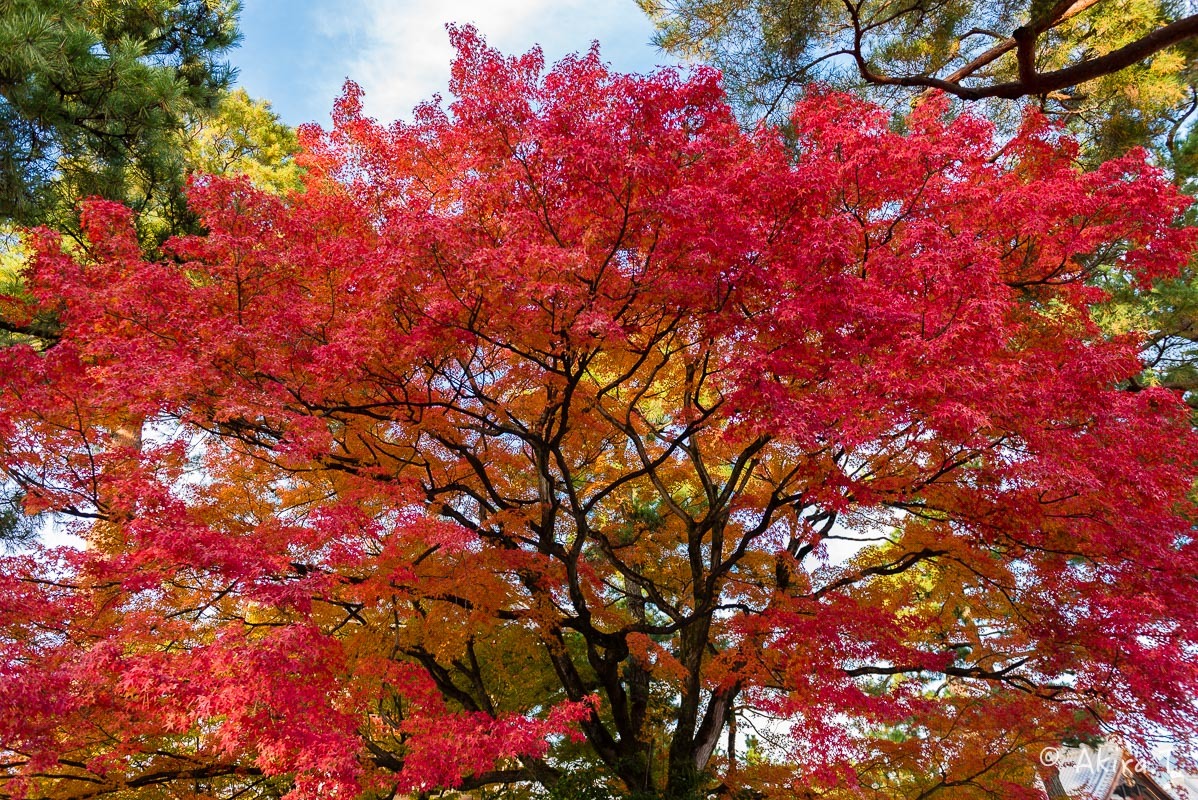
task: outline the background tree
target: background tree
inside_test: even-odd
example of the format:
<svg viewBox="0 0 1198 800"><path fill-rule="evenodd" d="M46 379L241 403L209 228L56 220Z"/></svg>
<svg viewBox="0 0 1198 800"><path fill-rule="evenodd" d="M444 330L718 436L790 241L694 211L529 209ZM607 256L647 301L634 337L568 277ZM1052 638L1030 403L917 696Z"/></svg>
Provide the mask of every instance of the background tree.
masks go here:
<svg viewBox="0 0 1198 800"><path fill-rule="evenodd" d="M742 132L713 73L613 76L593 52L544 73L539 54L504 59L467 30L455 33L454 104L384 128L363 117L351 84L327 133L307 130L307 191L280 198L236 178L199 181L192 200L209 234L172 241L165 261L144 259L127 209L105 202L86 209L87 249L67 251L48 233L38 240L26 314L57 308L63 329L55 347L0 350L0 464L27 493L26 506L76 517L88 550L37 550L0 561L0 793L15 797L153 796L330 797L505 786L568 795L570 774L586 769L592 793L681 797L746 792L789 797L1030 797L1031 757L1042 746L1117 727L1141 746L1161 727L1190 749L1198 733L1191 702L1198 685L1198 553L1189 501L1198 443L1176 394L1113 389L1138 371L1138 339L1104 337L1091 316L1095 264L1117 264L1138 282L1177 270L1193 245L1194 231L1173 227L1185 201L1137 155L1085 174L1055 130L1030 125L995 157L991 127L928 102L896 134L886 113L843 94L805 102L793 129L805 156L796 162L774 131ZM747 721L772 717L784 748L732 766L719 752L734 709ZM137 448L124 433L131 413L153 420Z"/></svg>
<svg viewBox="0 0 1198 800"><path fill-rule="evenodd" d="M183 227L188 212L182 197L184 169L177 138L191 115L212 110L231 82L232 70L220 58L237 41L236 20L239 6L236 0L86 0L6 0L0 6L0 136L0 219L23 225L44 224L65 227L79 198L100 196L121 201L138 210L148 235L164 236Z"/></svg>
<svg viewBox="0 0 1198 800"><path fill-rule="evenodd" d="M640 0L640 6L659 23L659 45L672 52L710 62L724 71L731 92L749 117L786 117L796 98L813 82L866 94L870 99L900 110L933 89L967 101L988 101L984 111L995 120L1018 126L1020 115L1007 100L1034 104L1081 136L1093 158L1100 160L1121 154L1134 145L1156 143L1173 156L1183 151L1180 135L1195 107L1194 66L1198 16L1185 16L1188 4L1171 0L1083 0L976 2L969 0L775 0Z"/></svg>
<svg viewBox="0 0 1198 800"><path fill-rule="evenodd" d="M254 100L241 88L223 95L213 113L195 116L186 129L183 155L188 173L227 176L244 175L258 188L282 195L301 189L301 169L295 158L299 149L295 131L280 120L267 101Z"/></svg>

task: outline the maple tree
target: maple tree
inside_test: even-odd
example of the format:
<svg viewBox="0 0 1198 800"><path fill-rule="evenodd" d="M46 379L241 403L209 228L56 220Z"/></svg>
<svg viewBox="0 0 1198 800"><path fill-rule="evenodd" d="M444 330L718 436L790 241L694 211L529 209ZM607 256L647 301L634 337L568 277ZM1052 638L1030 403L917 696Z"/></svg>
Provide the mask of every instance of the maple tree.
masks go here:
<svg viewBox="0 0 1198 800"><path fill-rule="evenodd" d="M1173 224L1188 202L1139 153L1081 172L1074 145L1037 117L999 150L987 122L925 102L895 133L885 112L846 95L812 96L796 109L797 159L774 131L739 129L713 70L613 75L593 51L544 70L539 52L506 58L459 29L449 108L421 105L412 122L382 126L363 116L359 90L348 84L329 131L303 130L306 190L281 198L229 177L195 180L190 200L208 232L169 241L163 261L144 260L128 210L103 200L85 207L86 250L65 249L51 232L37 235L27 298L2 298L8 317L54 313L62 331L52 345L0 350L0 462L32 512L53 511L89 545L9 555L0 570L0 794L6 797L383 796L485 788L568 797L585 775L586 796L1028 797L1038 749L1117 728L1140 747L1165 730L1184 754L1198 735L1198 553L1189 498L1198 446L1182 401L1167 389L1115 390L1140 369L1137 336L1105 337L1089 314L1101 294L1086 279L1101 264L1143 284L1175 271L1193 247L1194 231ZM722 737L734 724L778 741L739 759Z"/></svg>
<svg viewBox="0 0 1198 800"><path fill-rule="evenodd" d="M1188 5L1170 0L1005 0L1001 2L957 0L637 0L657 26L656 43L676 56L703 61L721 69L734 105L748 125L765 116L784 125L795 100L816 82L854 93L901 112L920 102L934 89L945 91L959 107L993 120L1001 131L1013 133L1029 105L1042 110L1080 140L1082 161L1094 165L1142 145L1189 195L1196 191L1198 129L1191 123L1198 104L1195 74L1198 21ZM1145 360L1146 371L1134 383L1160 384L1187 392L1191 405L1198 405L1198 366L1194 362L1198 285L1190 268L1174 280L1147 287L1097 280L1113 296L1100 316L1109 333L1137 329L1152 332L1152 353Z"/></svg>

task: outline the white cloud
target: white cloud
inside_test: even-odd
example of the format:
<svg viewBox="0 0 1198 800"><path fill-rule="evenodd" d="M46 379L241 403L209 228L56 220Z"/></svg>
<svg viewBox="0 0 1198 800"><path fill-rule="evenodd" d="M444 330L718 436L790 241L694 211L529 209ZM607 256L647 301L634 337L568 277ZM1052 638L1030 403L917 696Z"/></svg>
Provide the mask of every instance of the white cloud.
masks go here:
<svg viewBox="0 0 1198 800"><path fill-rule="evenodd" d="M409 116L412 107L437 92L446 93L452 52L444 25L450 23L475 25L492 45L507 53L523 53L539 43L549 64L568 53L587 50L593 40L599 40L604 58L623 71L646 71L656 63L669 61L649 44L653 28L632 0L439 0L356 0L322 7L316 14L323 33L336 42L338 52L345 54L336 61L346 76L364 87L367 114L385 120ZM334 87L314 87L319 91L333 93Z"/></svg>

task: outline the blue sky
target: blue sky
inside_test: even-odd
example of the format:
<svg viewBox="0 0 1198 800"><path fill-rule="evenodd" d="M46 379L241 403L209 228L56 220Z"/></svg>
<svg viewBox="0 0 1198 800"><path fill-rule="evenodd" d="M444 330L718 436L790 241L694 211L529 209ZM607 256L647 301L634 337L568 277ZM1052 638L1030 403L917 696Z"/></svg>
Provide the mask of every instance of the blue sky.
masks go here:
<svg viewBox="0 0 1198 800"><path fill-rule="evenodd" d="M408 116L413 106L437 92L445 94L452 54L444 27L446 23L474 23L491 44L508 53L522 53L539 43L549 64L570 52L585 51L593 40L599 40L603 57L621 72L644 72L671 60L651 45L652 26L632 0L310 0L245 0L242 16L243 42L230 58L239 71L239 83L254 97L268 100L285 121L292 124L314 121L327 126L328 114L344 80L349 77L364 87L366 113L385 121Z"/></svg>

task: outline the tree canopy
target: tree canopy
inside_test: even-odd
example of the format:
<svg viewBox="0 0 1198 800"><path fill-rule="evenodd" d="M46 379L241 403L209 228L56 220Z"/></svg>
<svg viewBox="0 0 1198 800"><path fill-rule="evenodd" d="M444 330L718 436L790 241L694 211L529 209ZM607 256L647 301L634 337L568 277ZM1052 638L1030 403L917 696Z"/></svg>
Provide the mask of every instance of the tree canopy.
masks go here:
<svg viewBox="0 0 1198 800"><path fill-rule="evenodd" d="M22 226L45 224L79 238L77 206L85 198L97 196L120 200L137 210L142 245L152 250L171 234L195 231L196 220L185 204L186 179L193 173L249 175L256 185L279 193L299 187L295 132L279 120L266 102L252 100L243 90L229 91L232 72L220 59L237 40L238 3L231 0L44 2L12 1L0 5L0 295L23 295L22 273L28 253ZM7 315L7 306L0 304L0 346L28 340L43 346L56 338L59 326L52 309L24 322ZM22 496L12 485L0 481L0 543L6 546L31 540L37 527L15 510Z"/></svg>
<svg viewBox="0 0 1198 800"><path fill-rule="evenodd" d="M1140 747L1162 729L1192 755L1198 730L1198 553L1190 499L1198 442L1175 392L1113 388L1139 371L1138 337L1105 337L1091 316L1095 265L1114 265L1135 282L1176 272L1196 235L1174 224L1187 202L1140 153L1081 172L1075 145L1035 117L996 156L992 125L926 102L895 132L885 111L842 93L808 98L795 113L796 160L775 130L742 131L712 70L613 75L592 51L545 72L539 53L504 58L468 29L457 31L450 107L421 106L413 122L380 126L363 115L359 90L348 84L330 131L303 130L306 191L281 198L240 179L202 179L190 195L207 235L173 239L161 261L144 259L127 209L106 201L85 208L86 249L65 249L50 232L37 238L27 297L4 300L29 320L50 307L63 326L53 346L0 349L0 464L25 490L27 511L53 510L89 543L87 549L40 549L0 559L0 795L7 797L352 797L492 787L564 797L581 774L589 796L1029 797L1038 749L1116 728ZM750 758L719 744L736 722L763 734Z"/></svg>
<svg viewBox="0 0 1198 800"><path fill-rule="evenodd" d="M1029 107L1042 111L1081 141L1080 158L1091 166L1141 145L1190 194L1196 189L1198 131L1192 123L1198 106L1198 85L1195 81L1198 16L1188 15L1188 4L1162 0L1086 0L975 2L971 0L767 0L639 0L658 25L658 44L673 52L720 67L743 120L752 124L763 116L785 125L796 101L806 90L823 85L855 93L896 111L896 120L935 92L944 92L963 108L993 120L1006 135L1015 133ZM1198 388L1198 369L1193 361L1198 330L1198 288L1189 269L1178 279L1150 287L1126 282L1117 268L1110 277L1097 270L1094 277L1114 295L1098 315L1110 332L1144 331L1150 337L1145 373L1128 385L1161 384L1193 392Z"/></svg>

